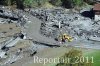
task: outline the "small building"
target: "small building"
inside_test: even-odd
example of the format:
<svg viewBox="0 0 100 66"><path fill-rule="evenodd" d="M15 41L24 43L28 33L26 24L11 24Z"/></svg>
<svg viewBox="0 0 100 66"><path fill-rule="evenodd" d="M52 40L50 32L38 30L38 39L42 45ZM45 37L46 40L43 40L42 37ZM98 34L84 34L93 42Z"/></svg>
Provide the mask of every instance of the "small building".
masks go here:
<svg viewBox="0 0 100 66"><path fill-rule="evenodd" d="M96 4L95 3L93 10L95 14L94 20L97 21L99 21L100 19L100 3Z"/></svg>

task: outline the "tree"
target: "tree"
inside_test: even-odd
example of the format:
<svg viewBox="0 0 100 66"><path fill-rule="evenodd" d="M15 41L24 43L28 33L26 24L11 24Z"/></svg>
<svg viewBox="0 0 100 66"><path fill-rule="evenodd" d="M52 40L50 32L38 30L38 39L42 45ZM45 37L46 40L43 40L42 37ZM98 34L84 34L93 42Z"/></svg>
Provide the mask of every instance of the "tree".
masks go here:
<svg viewBox="0 0 100 66"><path fill-rule="evenodd" d="M73 8L74 7L73 0L62 0L62 6L66 8Z"/></svg>
<svg viewBox="0 0 100 66"><path fill-rule="evenodd" d="M10 6L11 6L11 2L12 4L11 0L5 0L7 1L7 5Z"/></svg>
<svg viewBox="0 0 100 66"><path fill-rule="evenodd" d="M0 5L4 5L4 0L0 0Z"/></svg>
<svg viewBox="0 0 100 66"><path fill-rule="evenodd" d="M92 5L94 4L96 0L85 0L83 1L89 4L93 4Z"/></svg>
<svg viewBox="0 0 100 66"><path fill-rule="evenodd" d="M83 0L73 0L73 3L77 6L81 6L83 4Z"/></svg>
<svg viewBox="0 0 100 66"><path fill-rule="evenodd" d="M25 7L29 7L32 6L33 0L24 0L24 5Z"/></svg>
<svg viewBox="0 0 100 66"><path fill-rule="evenodd" d="M76 6L82 6L83 4L83 0L62 0L62 6L64 6L66 8L72 8Z"/></svg>
<svg viewBox="0 0 100 66"><path fill-rule="evenodd" d="M24 6L27 7L38 7L43 5L49 0L24 0Z"/></svg>
<svg viewBox="0 0 100 66"><path fill-rule="evenodd" d="M0 0L0 5L9 5L7 6L11 5L11 0Z"/></svg>
<svg viewBox="0 0 100 66"><path fill-rule="evenodd" d="M24 10L24 0L15 0L17 7L18 8Z"/></svg>

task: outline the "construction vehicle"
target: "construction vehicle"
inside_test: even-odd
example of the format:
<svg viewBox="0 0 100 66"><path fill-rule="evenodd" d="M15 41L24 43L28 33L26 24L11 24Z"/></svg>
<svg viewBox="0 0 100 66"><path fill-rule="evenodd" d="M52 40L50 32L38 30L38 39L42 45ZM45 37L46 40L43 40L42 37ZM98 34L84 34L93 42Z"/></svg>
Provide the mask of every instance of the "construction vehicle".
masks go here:
<svg viewBox="0 0 100 66"><path fill-rule="evenodd" d="M61 40L59 41L65 42L66 41L70 42L73 41L73 38L65 33L61 35L57 38Z"/></svg>

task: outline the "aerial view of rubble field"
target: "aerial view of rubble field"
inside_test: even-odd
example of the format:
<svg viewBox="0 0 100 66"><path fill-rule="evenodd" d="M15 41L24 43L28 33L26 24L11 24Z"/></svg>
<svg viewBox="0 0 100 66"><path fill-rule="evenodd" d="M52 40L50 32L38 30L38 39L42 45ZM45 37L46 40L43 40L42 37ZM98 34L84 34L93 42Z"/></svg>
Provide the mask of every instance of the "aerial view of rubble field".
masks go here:
<svg viewBox="0 0 100 66"><path fill-rule="evenodd" d="M0 0L0 66L100 66L100 0Z"/></svg>

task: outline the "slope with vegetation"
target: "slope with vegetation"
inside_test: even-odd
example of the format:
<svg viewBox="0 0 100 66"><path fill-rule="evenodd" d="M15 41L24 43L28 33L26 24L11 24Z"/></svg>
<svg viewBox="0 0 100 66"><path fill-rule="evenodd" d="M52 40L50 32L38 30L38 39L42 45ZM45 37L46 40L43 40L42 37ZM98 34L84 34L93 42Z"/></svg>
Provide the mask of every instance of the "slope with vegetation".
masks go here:
<svg viewBox="0 0 100 66"><path fill-rule="evenodd" d="M46 3L48 2L49 3L55 6L59 6L67 8L72 8L76 6L81 6L86 2L90 4L93 3L93 0L0 0L0 4L2 5L13 6L11 5L16 5L18 9L19 8L24 9L26 7L41 7Z"/></svg>

